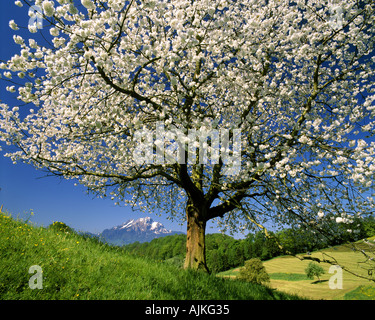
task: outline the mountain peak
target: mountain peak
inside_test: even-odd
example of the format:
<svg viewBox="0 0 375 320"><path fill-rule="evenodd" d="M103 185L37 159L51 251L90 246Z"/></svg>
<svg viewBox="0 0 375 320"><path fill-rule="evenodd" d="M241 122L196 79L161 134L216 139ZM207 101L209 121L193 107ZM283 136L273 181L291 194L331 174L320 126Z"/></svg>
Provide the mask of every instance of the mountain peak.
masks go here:
<svg viewBox="0 0 375 320"><path fill-rule="evenodd" d="M152 232L156 234L158 234L167 233L165 234L171 233L171 230L167 230L162 223L154 221L151 217L143 217L145 218L140 218L136 220L134 219L129 220L123 223L123 224L113 228L115 230L133 231L136 232Z"/></svg>
<svg viewBox="0 0 375 320"><path fill-rule="evenodd" d="M181 232L172 231L166 229L162 223L155 221L150 217L145 217L137 219L131 219L118 226L112 228L104 230L101 235L105 241L112 244L121 245L128 244L137 241L141 242L145 242L150 241L155 238L162 237L175 234L180 234Z"/></svg>

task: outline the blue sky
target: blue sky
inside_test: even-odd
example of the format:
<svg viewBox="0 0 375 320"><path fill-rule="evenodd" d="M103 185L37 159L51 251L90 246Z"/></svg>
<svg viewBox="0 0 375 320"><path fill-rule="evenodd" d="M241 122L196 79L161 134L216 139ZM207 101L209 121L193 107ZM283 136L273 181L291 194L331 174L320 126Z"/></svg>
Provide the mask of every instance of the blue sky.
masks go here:
<svg viewBox="0 0 375 320"><path fill-rule="evenodd" d="M8 147L2 144L3 151L0 151L0 204L11 214L26 218L32 209L34 214L29 221L46 226L55 221L61 221L78 230L87 231L96 233L120 224L130 219L148 216L163 223L167 229L186 232L186 224L181 226L178 221L172 222L166 219L166 215L158 216L151 212L147 214L139 212L134 212L128 207L115 206L112 200L94 198L86 194L86 190L82 185L75 186L73 181L63 180L56 177L45 177L45 173L37 170L32 166L20 163L14 165L10 159L3 156ZM7 60L19 51L19 46L14 43L13 38L14 32L9 26L9 21L13 20L21 27L26 27L29 21L28 10L26 6L20 8L14 5L14 0L0 0L0 38L1 42L0 51L0 60ZM9 83L0 80L0 100L12 106L18 104L14 97L4 89ZM28 30L15 31L26 39L30 36L38 40L39 34L29 34ZM213 224L208 224L207 233L218 232L216 228L212 228Z"/></svg>
<svg viewBox="0 0 375 320"><path fill-rule="evenodd" d="M186 232L186 224L181 225L177 222L168 220L166 215L156 216L153 212L147 213L133 212L131 208L115 206L113 201L106 199L99 199L87 194L83 186L74 186L74 181L61 179L56 177L45 177L45 173L35 170L32 166L19 163L14 165L9 158L4 158L3 154L7 151L8 146L1 145L3 149L0 153L0 204L11 214L26 218L31 209L34 213L30 220L38 224L46 226L55 221L61 221L78 230L97 233L122 223L130 219L148 216L163 223L167 229ZM9 26L9 21L14 20L21 27L26 27L30 19L27 6L20 8L15 5L13 0L0 0L0 60L7 60L19 52L19 46L14 44L13 37L15 33ZM14 94L8 93L4 88L10 84L0 80L0 100L10 106L14 106L18 104ZM26 28L15 32L21 35L26 39L30 37L39 40L41 36L40 31L36 34L30 34ZM207 233L218 232L215 224L208 223ZM48 35L47 26L44 30Z"/></svg>

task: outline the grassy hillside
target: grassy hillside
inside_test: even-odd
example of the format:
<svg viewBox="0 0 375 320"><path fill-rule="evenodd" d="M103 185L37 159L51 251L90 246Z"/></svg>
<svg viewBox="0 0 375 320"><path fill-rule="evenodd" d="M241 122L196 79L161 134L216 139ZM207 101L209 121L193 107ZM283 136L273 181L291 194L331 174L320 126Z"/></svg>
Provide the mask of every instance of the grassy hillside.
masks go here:
<svg viewBox="0 0 375 320"><path fill-rule="evenodd" d="M17 221L7 215L0 213L0 299L182 299L293 299L298 298L263 286L236 281L226 280L210 275L182 270L170 265L155 262L142 258L133 256L116 247L111 247L90 238L85 238L73 232L69 228L63 229L57 224L52 228L35 227L21 221ZM27 272L32 265L39 265L43 271L43 288L32 290L29 286L29 278L34 275Z"/></svg>
<svg viewBox="0 0 375 320"><path fill-rule="evenodd" d="M328 273L330 265L326 263L318 264L323 267L325 273L320 277L322 281L308 279L305 273L305 269L311 261L307 260L302 261L292 256L282 256L264 262L264 265L271 278L271 287L287 292L311 299L335 299L339 300L344 299L350 300L363 299L375 299L375 283L355 276L345 271L343 273L343 288L334 290L329 288L329 279L333 274ZM311 256L322 260L327 255L336 259L338 263L347 267L358 274L367 275L367 271L361 268L360 262L364 260L362 254L352 251L347 245L343 245L317 251L312 253ZM220 276L234 278L238 275L239 267L219 274Z"/></svg>

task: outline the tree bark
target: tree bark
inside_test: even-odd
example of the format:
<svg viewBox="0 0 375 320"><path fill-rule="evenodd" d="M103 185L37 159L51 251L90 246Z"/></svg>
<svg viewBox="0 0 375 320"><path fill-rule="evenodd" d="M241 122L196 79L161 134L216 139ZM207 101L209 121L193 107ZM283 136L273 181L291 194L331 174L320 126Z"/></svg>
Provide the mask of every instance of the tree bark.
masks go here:
<svg viewBox="0 0 375 320"><path fill-rule="evenodd" d="M186 252L186 256L184 266L185 269L201 270L202 271L209 272L206 263L205 240L205 236L206 220L204 219L200 210L189 201L186 209L187 217L187 235Z"/></svg>

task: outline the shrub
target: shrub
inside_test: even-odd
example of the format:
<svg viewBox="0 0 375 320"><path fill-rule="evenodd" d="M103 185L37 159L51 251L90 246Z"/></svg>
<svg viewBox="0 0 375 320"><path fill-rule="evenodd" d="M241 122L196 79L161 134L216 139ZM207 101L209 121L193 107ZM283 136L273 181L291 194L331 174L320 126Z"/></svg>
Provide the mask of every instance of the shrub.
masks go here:
<svg viewBox="0 0 375 320"><path fill-rule="evenodd" d="M305 271L306 274L309 279L314 279L314 276L316 276L320 282L320 276L325 273L324 269L320 266L317 264L313 262L310 262Z"/></svg>
<svg viewBox="0 0 375 320"><path fill-rule="evenodd" d="M58 232L67 233L74 233L74 230L68 226L64 223L62 222L56 221L52 223L54 224L49 225L49 229L51 229Z"/></svg>
<svg viewBox="0 0 375 320"><path fill-rule="evenodd" d="M271 281L270 280L270 278L265 268L262 263L262 261L258 258L253 258L245 262L245 266L241 268L239 274L238 279L249 282L260 284Z"/></svg>

